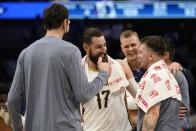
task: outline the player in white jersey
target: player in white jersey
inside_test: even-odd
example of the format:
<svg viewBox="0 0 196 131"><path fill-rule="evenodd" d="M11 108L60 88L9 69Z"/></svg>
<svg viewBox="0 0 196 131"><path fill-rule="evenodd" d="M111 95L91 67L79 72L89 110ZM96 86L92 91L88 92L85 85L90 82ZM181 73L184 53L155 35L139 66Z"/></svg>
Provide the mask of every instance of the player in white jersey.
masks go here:
<svg viewBox="0 0 196 131"><path fill-rule="evenodd" d="M126 78L124 71L124 67L122 67L120 63L113 59L108 56L105 55L107 51L105 38L104 38L103 34L99 29L93 28L89 28L85 30L83 37L83 47L87 54L83 59L82 61L89 81L91 81L98 75L97 64L96 64L99 56L101 56L106 59L111 63L112 70L111 75L108 81L108 82L96 96L86 103L82 103L82 117L84 121L82 123L84 131L129 131L131 130L131 126L128 119L128 116L124 100L126 87L131 84L130 83ZM132 77L134 80L133 76Z"/></svg>
<svg viewBox="0 0 196 131"><path fill-rule="evenodd" d="M101 91L92 99L88 102L84 104L83 105L84 110L83 115L82 114L84 120L83 127L84 131L94 131L98 130L113 131L118 131L122 130L123 131L127 131L131 129L128 119L127 111L125 105L124 98L125 92L125 88L128 84L128 82L121 66L118 62L110 58L109 59L110 63L111 61L112 72L107 85L103 87ZM88 80L91 81L98 75L98 72L89 68L87 57L84 57L83 61L84 59L85 68Z"/></svg>

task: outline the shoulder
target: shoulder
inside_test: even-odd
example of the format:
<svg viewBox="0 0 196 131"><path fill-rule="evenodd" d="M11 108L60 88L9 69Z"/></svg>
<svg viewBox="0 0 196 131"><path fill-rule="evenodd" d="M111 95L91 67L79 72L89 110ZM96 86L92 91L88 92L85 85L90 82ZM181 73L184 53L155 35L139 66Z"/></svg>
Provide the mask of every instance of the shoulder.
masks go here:
<svg viewBox="0 0 196 131"><path fill-rule="evenodd" d="M177 71L174 75L175 78L179 85L180 84L181 84L185 82L186 81L188 80L186 78L182 71Z"/></svg>
<svg viewBox="0 0 196 131"><path fill-rule="evenodd" d="M57 49L57 52L61 54L63 54L67 56L80 55L81 55L79 48L70 42L62 40Z"/></svg>
<svg viewBox="0 0 196 131"><path fill-rule="evenodd" d="M41 44L45 43L47 44L54 45L53 47L58 50L59 53L61 50L64 51L68 51L70 52L79 50L77 46L76 46L72 43L59 38L53 37L44 37L40 39L33 43L33 45L38 45L35 43L39 43Z"/></svg>
<svg viewBox="0 0 196 131"><path fill-rule="evenodd" d="M176 78L184 76L183 72L179 70L180 71L175 72L174 77Z"/></svg>
<svg viewBox="0 0 196 131"><path fill-rule="evenodd" d="M75 50L79 50L77 46L76 46L72 43L67 41L61 40L60 43L61 41L61 45L60 45L63 49L63 47L68 49Z"/></svg>
<svg viewBox="0 0 196 131"><path fill-rule="evenodd" d="M176 71L178 72L174 72L176 73L172 75L176 78L174 79L178 79L176 80L181 79L184 77L185 79L184 73L183 75L182 71Z"/></svg>
<svg viewBox="0 0 196 131"><path fill-rule="evenodd" d="M18 60L19 61L23 60L26 53L27 52L27 48L26 48L24 49L23 49L19 55Z"/></svg>
<svg viewBox="0 0 196 131"><path fill-rule="evenodd" d="M119 69L123 69L121 63L122 60L116 60L108 56L108 59L110 63L111 61L112 68Z"/></svg>
<svg viewBox="0 0 196 131"><path fill-rule="evenodd" d="M166 75L164 75L162 70L156 70L150 69L152 70L147 70L144 74L141 80L146 81L149 83L153 82L155 84L158 82L163 80L163 77L165 80L164 76Z"/></svg>

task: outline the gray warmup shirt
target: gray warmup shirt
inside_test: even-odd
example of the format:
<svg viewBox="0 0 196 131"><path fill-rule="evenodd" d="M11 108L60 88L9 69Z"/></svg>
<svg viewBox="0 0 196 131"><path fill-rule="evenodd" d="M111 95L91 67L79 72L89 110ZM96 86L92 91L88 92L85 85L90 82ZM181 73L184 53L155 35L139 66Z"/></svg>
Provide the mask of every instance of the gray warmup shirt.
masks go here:
<svg viewBox="0 0 196 131"><path fill-rule="evenodd" d="M190 105L189 90L188 83L185 76L184 75L181 71L179 71L175 73L174 76L180 88L181 93L182 97L182 102L187 109L189 111L186 113L186 117L185 115L181 121L180 119L180 124L182 128L189 128L191 127L190 122L190 118L189 120L190 114Z"/></svg>
<svg viewBox="0 0 196 131"><path fill-rule="evenodd" d="M154 131L180 131L179 118L179 111L180 103L177 99L169 98L160 102L160 111L159 118L158 118L156 126ZM142 131L142 125L145 114L145 112L139 108L138 117L137 127L137 131Z"/></svg>
<svg viewBox="0 0 196 131"><path fill-rule="evenodd" d="M82 58L79 49L71 43L67 42L55 37L43 37L43 38L35 42L27 48L22 51L18 59L16 71L14 77L8 97L8 109L10 117L12 123L13 131L19 131L22 126L20 112L19 114L22 101L25 101L26 107L26 118L24 130L27 131L81 131L82 129L80 122L80 103L86 102L94 97L107 82L109 75L106 71L100 71L99 75L90 83L88 83L84 68L80 63Z"/></svg>

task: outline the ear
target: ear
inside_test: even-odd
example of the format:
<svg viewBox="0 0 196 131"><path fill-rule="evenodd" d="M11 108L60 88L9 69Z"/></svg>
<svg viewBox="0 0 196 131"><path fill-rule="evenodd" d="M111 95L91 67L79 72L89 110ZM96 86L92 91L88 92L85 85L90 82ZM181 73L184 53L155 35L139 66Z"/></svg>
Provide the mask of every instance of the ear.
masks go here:
<svg viewBox="0 0 196 131"><path fill-rule="evenodd" d="M150 61L152 61L154 56L153 52L150 52L148 57Z"/></svg>
<svg viewBox="0 0 196 131"><path fill-rule="evenodd" d="M67 28L66 30L67 24L66 23L66 19L65 19L62 24L63 29L65 32L66 34L67 32Z"/></svg>
<svg viewBox="0 0 196 131"><path fill-rule="evenodd" d="M63 29L64 29L66 33L69 32L69 28L70 20L68 19L64 19L63 25Z"/></svg>
<svg viewBox="0 0 196 131"><path fill-rule="evenodd" d="M165 52L163 58L165 59L163 60L168 60L170 56L169 57L169 52Z"/></svg>
<svg viewBox="0 0 196 131"><path fill-rule="evenodd" d="M88 52L88 46L85 42L83 45L83 49L87 52Z"/></svg>
<svg viewBox="0 0 196 131"><path fill-rule="evenodd" d="M64 25L68 25L69 23L68 24L68 19L64 19Z"/></svg>

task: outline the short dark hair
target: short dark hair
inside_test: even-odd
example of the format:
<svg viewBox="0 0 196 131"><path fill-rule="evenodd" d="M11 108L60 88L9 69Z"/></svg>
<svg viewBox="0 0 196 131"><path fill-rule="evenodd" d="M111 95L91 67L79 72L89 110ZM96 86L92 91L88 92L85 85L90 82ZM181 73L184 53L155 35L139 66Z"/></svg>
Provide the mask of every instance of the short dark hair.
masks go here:
<svg viewBox="0 0 196 131"><path fill-rule="evenodd" d="M52 4L48 9L47 7L44 11L43 22L46 28L50 30L52 29L56 29L60 27L66 18L67 19L68 19L69 13L67 8L63 5L58 3L56 3Z"/></svg>
<svg viewBox="0 0 196 131"><path fill-rule="evenodd" d="M173 61L175 53L175 46L172 40L167 38L165 38L165 42L166 40L165 45L165 52L168 52L170 57L169 59L172 61Z"/></svg>
<svg viewBox="0 0 196 131"><path fill-rule="evenodd" d="M92 43L92 38L95 37L99 37L104 35L102 31L100 29L96 28L88 28L84 31L83 36L83 43L90 44Z"/></svg>
<svg viewBox="0 0 196 131"><path fill-rule="evenodd" d="M163 56L165 52L165 39L163 37L159 36L149 36L145 37L141 39L141 44L145 44L147 47L151 49L158 54L158 55Z"/></svg>
<svg viewBox="0 0 196 131"><path fill-rule="evenodd" d="M138 33L136 31L130 30L126 30L122 32L120 36L120 38L125 37L123 38L128 38L133 35L137 36L139 39Z"/></svg>

